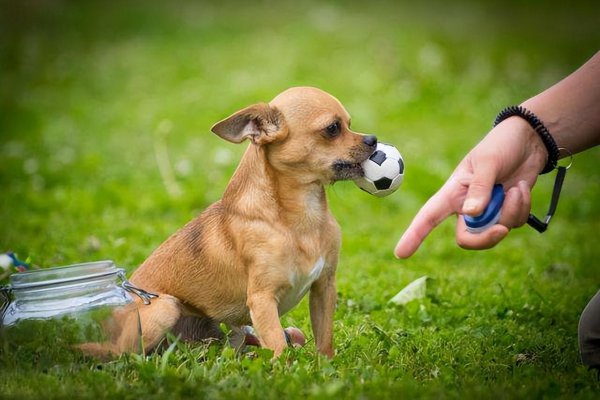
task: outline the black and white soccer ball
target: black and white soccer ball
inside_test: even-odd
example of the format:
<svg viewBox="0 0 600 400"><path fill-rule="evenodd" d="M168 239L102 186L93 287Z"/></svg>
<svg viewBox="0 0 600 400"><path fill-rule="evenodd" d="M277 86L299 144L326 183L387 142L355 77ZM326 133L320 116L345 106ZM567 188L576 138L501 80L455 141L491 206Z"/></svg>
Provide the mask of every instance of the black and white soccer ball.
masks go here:
<svg viewBox="0 0 600 400"><path fill-rule="evenodd" d="M363 190L377 197L384 197L396 191L403 181L404 173L404 163L401 155L397 148L390 144L378 142L376 149L372 155L361 164L364 171L364 176L356 179L355 180L356 185Z"/></svg>

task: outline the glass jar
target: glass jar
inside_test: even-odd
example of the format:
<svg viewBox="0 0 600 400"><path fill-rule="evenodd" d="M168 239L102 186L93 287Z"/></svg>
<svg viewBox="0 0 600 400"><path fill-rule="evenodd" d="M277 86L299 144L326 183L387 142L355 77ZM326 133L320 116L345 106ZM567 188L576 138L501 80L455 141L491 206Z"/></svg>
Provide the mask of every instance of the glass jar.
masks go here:
<svg viewBox="0 0 600 400"><path fill-rule="evenodd" d="M126 352L142 352L140 320L137 305L128 292L136 293L147 303L153 295L133 287L125 278L124 270L116 267L112 261L99 261L11 274L9 285L0 289L4 304L0 310L0 363L22 365L30 360L32 366L47 367L66 362L76 362L88 356L104 359Z"/></svg>

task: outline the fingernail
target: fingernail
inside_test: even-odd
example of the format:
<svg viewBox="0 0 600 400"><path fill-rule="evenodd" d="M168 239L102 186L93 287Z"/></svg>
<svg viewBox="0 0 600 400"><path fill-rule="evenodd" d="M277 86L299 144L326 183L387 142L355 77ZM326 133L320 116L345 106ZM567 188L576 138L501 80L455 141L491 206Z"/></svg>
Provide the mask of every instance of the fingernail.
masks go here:
<svg viewBox="0 0 600 400"><path fill-rule="evenodd" d="M393 253L395 257L399 259L400 258L398 254L399 250L399 242L395 247Z"/></svg>
<svg viewBox="0 0 600 400"><path fill-rule="evenodd" d="M471 198L467 199L466 199L463 205L463 213L468 214L475 212L477 210L479 203L476 199Z"/></svg>

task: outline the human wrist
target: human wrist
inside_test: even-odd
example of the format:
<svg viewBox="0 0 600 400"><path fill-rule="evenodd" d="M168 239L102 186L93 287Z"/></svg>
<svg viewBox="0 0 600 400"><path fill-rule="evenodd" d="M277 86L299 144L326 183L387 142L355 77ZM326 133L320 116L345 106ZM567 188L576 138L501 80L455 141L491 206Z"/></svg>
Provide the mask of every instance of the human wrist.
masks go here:
<svg viewBox="0 0 600 400"><path fill-rule="evenodd" d="M555 169L557 165L560 154L560 150L554 139L544 124L534 113L522 106L509 106L502 110L497 116L494 122L494 126L496 126L505 120L512 117L517 117L527 123L535 132L541 141L546 151L546 160L545 164L539 172L539 174L545 174Z"/></svg>
<svg viewBox="0 0 600 400"><path fill-rule="evenodd" d="M526 132L527 142L527 146L526 150L529 155L532 162L536 167L538 171L542 171L546 164L549 156L546 148L540 136L527 121L517 117L522 128Z"/></svg>
<svg viewBox="0 0 600 400"><path fill-rule="evenodd" d="M542 140L533 127L524 119L517 116L513 116L504 120L498 125L502 125L503 130L511 132L515 135L515 139L518 140L522 143L522 148L526 158L530 160L531 165L538 173L544 169L548 158L548 153Z"/></svg>

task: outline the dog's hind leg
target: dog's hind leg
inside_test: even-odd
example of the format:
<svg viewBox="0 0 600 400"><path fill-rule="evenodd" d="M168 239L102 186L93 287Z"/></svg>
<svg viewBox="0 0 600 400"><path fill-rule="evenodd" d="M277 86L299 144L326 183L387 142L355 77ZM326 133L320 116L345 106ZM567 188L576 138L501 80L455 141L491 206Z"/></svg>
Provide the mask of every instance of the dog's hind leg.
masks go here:
<svg viewBox="0 0 600 400"><path fill-rule="evenodd" d="M160 294L158 298L152 299L151 304L144 304L141 299L136 299L136 304L126 308L114 311L111 318L102 325L108 340L100 342L88 342L77 346L85 354L102 360L106 360L126 352L138 352L143 351L147 353L155 348L164 337L166 332L172 329L180 318L182 313L182 306L178 299L172 296ZM131 307L137 308L138 314L134 311ZM142 333L140 344L140 325Z"/></svg>
<svg viewBox="0 0 600 400"><path fill-rule="evenodd" d="M138 316L136 304L131 304L124 308L113 311L111 317L102 323L102 331L106 338L105 341L83 343L77 346L84 354L105 361L126 352L140 352L141 346L139 332L140 322Z"/></svg>
<svg viewBox="0 0 600 400"><path fill-rule="evenodd" d="M148 353L154 349L162 340L167 332L173 329L182 315L183 306L178 299L172 296L164 294L159 294L159 297L152 300L150 304L143 304L137 300L139 312L142 334L142 340L144 352ZM119 343L127 344L130 335L134 332L125 332L119 339Z"/></svg>

